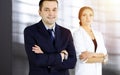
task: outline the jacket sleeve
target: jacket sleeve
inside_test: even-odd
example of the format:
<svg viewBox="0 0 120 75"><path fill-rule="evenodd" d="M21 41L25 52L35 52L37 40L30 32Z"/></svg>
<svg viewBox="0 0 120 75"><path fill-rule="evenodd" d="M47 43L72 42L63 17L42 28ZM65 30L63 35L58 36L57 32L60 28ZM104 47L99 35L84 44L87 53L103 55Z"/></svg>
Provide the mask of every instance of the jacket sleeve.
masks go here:
<svg viewBox="0 0 120 75"><path fill-rule="evenodd" d="M68 59L63 61L63 62L56 66L56 68L60 70L65 69L73 69L75 66L77 58L76 60L76 54L73 42L73 39L71 33L70 32L67 34L70 34L66 36L68 37L66 44L64 45L66 45L66 49L68 53Z"/></svg>

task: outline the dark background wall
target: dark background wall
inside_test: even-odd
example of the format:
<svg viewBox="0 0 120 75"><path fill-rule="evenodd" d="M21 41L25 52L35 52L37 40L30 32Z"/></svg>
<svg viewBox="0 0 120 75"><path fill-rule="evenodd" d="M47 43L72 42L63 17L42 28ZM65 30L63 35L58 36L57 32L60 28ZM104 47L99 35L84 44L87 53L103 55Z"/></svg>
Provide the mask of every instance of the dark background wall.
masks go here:
<svg viewBox="0 0 120 75"><path fill-rule="evenodd" d="M11 36L12 32L12 0L0 0L0 75L12 75L12 70L11 72L12 68L12 62L11 58L12 60L11 56L12 52L11 53L12 50L12 46L11 48L12 43L11 45L12 39L12 34Z"/></svg>

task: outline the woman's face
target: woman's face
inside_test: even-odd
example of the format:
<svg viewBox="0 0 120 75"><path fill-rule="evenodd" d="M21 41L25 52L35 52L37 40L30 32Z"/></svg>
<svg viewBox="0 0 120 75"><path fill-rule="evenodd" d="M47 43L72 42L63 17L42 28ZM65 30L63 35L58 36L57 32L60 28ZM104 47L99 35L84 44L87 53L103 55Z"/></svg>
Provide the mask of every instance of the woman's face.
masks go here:
<svg viewBox="0 0 120 75"><path fill-rule="evenodd" d="M93 18L94 16L93 11L89 9L85 9L82 13L80 20L82 24L82 26L85 25L91 25L92 21L93 23Z"/></svg>

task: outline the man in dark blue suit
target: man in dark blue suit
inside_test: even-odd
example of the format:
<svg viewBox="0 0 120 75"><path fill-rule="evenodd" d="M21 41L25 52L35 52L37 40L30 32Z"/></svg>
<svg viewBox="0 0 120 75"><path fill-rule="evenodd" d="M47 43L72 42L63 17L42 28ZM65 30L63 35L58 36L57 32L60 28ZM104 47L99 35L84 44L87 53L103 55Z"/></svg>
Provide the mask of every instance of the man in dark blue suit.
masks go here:
<svg viewBox="0 0 120 75"><path fill-rule="evenodd" d="M60 26L55 22L57 18L58 6L58 1L56 0L41 0L39 3L39 13L42 19L41 20L41 21L33 25L29 26L25 28L24 33L25 49L28 57L29 63L30 68L29 75L69 75L69 71L67 70L74 68L74 67L76 63L76 55L72 37L71 32L67 29Z"/></svg>

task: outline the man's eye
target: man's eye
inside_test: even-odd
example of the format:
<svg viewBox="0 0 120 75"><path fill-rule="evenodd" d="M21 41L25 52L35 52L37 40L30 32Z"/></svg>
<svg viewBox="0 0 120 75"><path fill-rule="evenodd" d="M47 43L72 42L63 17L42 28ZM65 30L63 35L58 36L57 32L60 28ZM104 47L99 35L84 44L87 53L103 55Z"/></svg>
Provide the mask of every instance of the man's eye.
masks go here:
<svg viewBox="0 0 120 75"><path fill-rule="evenodd" d="M45 11L49 11L49 9L45 9Z"/></svg>
<svg viewBox="0 0 120 75"><path fill-rule="evenodd" d="M47 9L44 11L49 11Z"/></svg>
<svg viewBox="0 0 120 75"><path fill-rule="evenodd" d="M53 11L57 11L57 9L53 9Z"/></svg>

